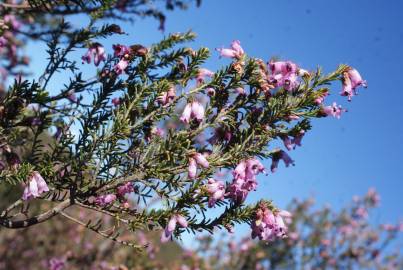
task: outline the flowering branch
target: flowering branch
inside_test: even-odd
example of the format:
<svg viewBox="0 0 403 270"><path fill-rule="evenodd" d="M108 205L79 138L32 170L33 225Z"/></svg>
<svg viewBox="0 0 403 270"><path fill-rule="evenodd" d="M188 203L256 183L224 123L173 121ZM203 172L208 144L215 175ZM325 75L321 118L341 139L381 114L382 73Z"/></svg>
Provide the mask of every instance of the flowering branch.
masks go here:
<svg viewBox="0 0 403 270"><path fill-rule="evenodd" d="M307 71L290 61L265 61L250 56L242 49L240 41L233 41L230 48L217 49L220 56L230 58L232 63L214 72L203 67L211 52L207 48L193 49L182 45L196 39L193 32L171 34L153 46L115 44L110 51L101 44L103 39L123 33L119 26L107 24L100 26L94 22L103 17L92 18L87 26L75 29L63 15L47 41L48 62L42 74L35 80L30 81L19 78L12 83L0 103L0 122L2 161L0 184L18 188L23 187L22 199L36 205L34 211L25 211L26 219L17 221L16 203L3 211L0 225L9 228L29 227L58 215L82 225L105 237L117 240L117 232L124 230L135 231L139 229L162 230L161 240L166 241L179 236L185 231L211 231L215 228L225 228L231 232L235 223L249 223L252 229L252 236L269 242L287 236L287 221L292 214L276 208L270 201L262 200L256 205L245 204L248 194L258 188L258 175L267 172L259 159L272 159L270 172L276 172L281 161L287 166L295 164L288 153L297 147L311 128L310 119L331 116L338 118L346 111L336 104L324 106L332 82L341 82L341 94L351 100L359 87L366 85L357 70L342 64L332 73L323 76L321 70ZM72 216L63 210L72 205L93 210L115 219L117 223L110 234L100 230L102 222L93 224ZM94 76L87 78L83 75L79 61L84 65L94 64ZM50 201L59 201L59 205L39 215L32 215ZM22 29L18 16L8 18L11 31ZM57 8L69 9L61 4L54 6L40 6L58 18ZM222 213L212 220L208 219L210 208L218 208ZM103 14L115 11L115 3L108 1ZM270 147L275 140L283 141L284 149ZM71 52L84 49L81 59L75 59ZM158 199L161 205L152 210L146 206ZM66 81L61 83L54 76L61 71ZM31 6L38 8L39 2L30 0ZM78 5L69 10L80 9L89 7Z"/></svg>

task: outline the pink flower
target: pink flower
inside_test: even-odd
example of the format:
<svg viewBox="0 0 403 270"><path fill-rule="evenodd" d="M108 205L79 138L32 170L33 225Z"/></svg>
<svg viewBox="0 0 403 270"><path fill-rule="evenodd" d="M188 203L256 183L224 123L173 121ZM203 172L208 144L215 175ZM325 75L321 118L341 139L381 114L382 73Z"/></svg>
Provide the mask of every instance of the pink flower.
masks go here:
<svg viewBox="0 0 403 270"><path fill-rule="evenodd" d="M287 233L288 229L283 219L285 217L285 213L287 213L286 217L290 218L291 214L285 211L281 211L277 213L274 213L270 210L264 205L260 205L258 211L257 209L255 220L251 223L252 235L252 239L257 237L261 240L268 241L273 241L277 238L285 238Z"/></svg>
<svg viewBox="0 0 403 270"><path fill-rule="evenodd" d="M379 203L381 198L380 197L376 190L374 188L370 188L367 193L365 197L372 205L377 206Z"/></svg>
<svg viewBox="0 0 403 270"><path fill-rule="evenodd" d="M348 73L345 73L344 76L342 83L343 84L342 89L343 90L339 93L343 96L348 96L348 101L351 101L351 99L354 94L350 78L349 79Z"/></svg>
<svg viewBox="0 0 403 270"><path fill-rule="evenodd" d="M210 87L206 89L208 97L209 96L214 96L215 94L216 93L214 88Z"/></svg>
<svg viewBox="0 0 403 270"><path fill-rule="evenodd" d="M292 140L286 135L282 135L281 138L284 144L284 145L287 149L288 150L290 151L295 148L294 147Z"/></svg>
<svg viewBox="0 0 403 270"><path fill-rule="evenodd" d="M205 168L207 168L209 167L209 163L205 156L204 155L200 153L197 153L193 155L189 159L188 175L190 179L194 179L196 176L197 169L197 165L199 165Z"/></svg>
<svg viewBox="0 0 403 270"><path fill-rule="evenodd" d="M243 96L246 95L245 89L243 87L239 87L235 89L235 92L239 95Z"/></svg>
<svg viewBox="0 0 403 270"><path fill-rule="evenodd" d="M367 82L364 80L362 78L360 74L356 69L352 68L348 71L348 74L352 84L352 88L354 89L358 87L359 86L367 87Z"/></svg>
<svg viewBox="0 0 403 270"><path fill-rule="evenodd" d="M381 227L383 230L390 232L396 231L398 230L398 226L397 226L390 224L382 224Z"/></svg>
<svg viewBox="0 0 403 270"><path fill-rule="evenodd" d="M177 214L179 215L176 215L176 219L178 224L182 227L184 228L188 227L188 223L186 219L186 218L181 215Z"/></svg>
<svg viewBox="0 0 403 270"><path fill-rule="evenodd" d="M180 120L184 123L188 124L189 123L191 119L192 109L192 103L188 103L185 107L180 118Z"/></svg>
<svg viewBox="0 0 403 270"><path fill-rule="evenodd" d="M49 262L49 270L61 270L65 269L66 264L66 260L64 259L53 257L55 258L50 259Z"/></svg>
<svg viewBox="0 0 403 270"><path fill-rule="evenodd" d="M367 85L366 81L364 81L359 73L356 69L350 68L348 71L343 73L343 77L342 82L343 84L342 91L339 93L343 96L348 96L348 101L351 101L352 97L352 96L357 95L357 91L356 89L360 86L367 87Z"/></svg>
<svg viewBox="0 0 403 270"><path fill-rule="evenodd" d="M291 91L297 88L299 84L298 79L297 81L298 77L295 73L291 73L284 77L284 89L288 91Z"/></svg>
<svg viewBox="0 0 403 270"><path fill-rule="evenodd" d="M11 27L12 30L17 30L21 27L21 23L17 20L15 16L13 15L7 14L9 15L5 15L3 19L6 24Z"/></svg>
<svg viewBox="0 0 403 270"><path fill-rule="evenodd" d="M210 178L209 180L208 178L207 191L209 194L209 198L208 205L209 207L213 207L217 201L222 200L224 199L225 191L225 185L223 181L219 181L212 178Z"/></svg>
<svg viewBox="0 0 403 270"><path fill-rule="evenodd" d="M172 103L175 98L176 94L175 88L173 87L172 87L166 92L160 93L162 94L157 97L157 102L163 106L164 107L165 107Z"/></svg>
<svg viewBox="0 0 403 270"><path fill-rule="evenodd" d="M315 103L318 105L322 104L325 98L325 97L329 95L329 94L326 90L326 92L320 94L322 95L318 96L315 100Z"/></svg>
<svg viewBox="0 0 403 270"><path fill-rule="evenodd" d="M301 146L301 143L303 136L304 138L305 132L304 130L300 130L294 137L292 140L293 145L294 143L294 148L295 150L296 146Z"/></svg>
<svg viewBox="0 0 403 270"><path fill-rule="evenodd" d="M92 57L94 57L94 62L95 66L98 66L99 65L101 61L105 61L106 59L106 55L104 47L99 43L93 43L90 47L87 52L82 58L83 61L89 63L87 64L91 63Z"/></svg>
<svg viewBox="0 0 403 270"><path fill-rule="evenodd" d="M208 142L211 144L216 144L221 143L224 141L230 141L232 137L232 132L223 127L219 127L214 130L214 133L212 137L208 139Z"/></svg>
<svg viewBox="0 0 403 270"><path fill-rule="evenodd" d="M239 162L232 174L233 174L234 178L245 178L246 174L246 161L243 161Z"/></svg>
<svg viewBox="0 0 403 270"><path fill-rule="evenodd" d="M222 49L218 48L216 49L220 54L220 56L225 57L231 58L235 58L236 56L236 52L234 50L230 49L220 48Z"/></svg>
<svg viewBox="0 0 403 270"><path fill-rule="evenodd" d="M161 242L163 243L168 242L171 238L173 232L175 231L177 224L184 228L188 227L188 223L186 219L186 218L179 214L176 214L170 218L166 227L161 236Z"/></svg>
<svg viewBox="0 0 403 270"><path fill-rule="evenodd" d="M245 200L249 192L256 189L257 183L256 176L260 173L264 172L264 167L256 158L252 158L247 160L240 162L232 173L234 178L232 183L228 186L228 196L236 202L241 202Z"/></svg>
<svg viewBox="0 0 403 270"><path fill-rule="evenodd" d="M268 63L271 73L269 80L275 87L284 87L284 89L288 91L292 91L297 88L299 84L298 79L298 67L295 63L288 61L279 61L275 62L271 61Z"/></svg>
<svg viewBox="0 0 403 270"><path fill-rule="evenodd" d="M198 122L201 122L204 118L205 111L203 106L198 102L196 101L191 102L193 103L188 103L185 107L181 117L180 116L180 120L184 123L189 124L192 119L194 119Z"/></svg>
<svg viewBox="0 0 403 270"><path fill-rule="evenodd" d="M310 75L310 72L304 69L298 68L297 74L299 74L297 75L302 77L305 76Z"/></svg>
<svg viewBox="0 0 403 270"><path fill-rule="evenodd" d="M193 158L189 158L188 175L188 176L190 179L194 179L196 177L197 169L197 164L195 159Z"/></svg>
<svg viewBox="0 0 403 270"><path fill-rule="evenodd" d="M24 200L30 200L28 199L39 197L42 193L50 191L45 181L39 173L40 172L34 171L29 177L28 182L29 182L27 186L25 187L24 192L22 198Z"/></svg>
<svg viewBox="0 0 403 270"><path fill-rule="evenodd" d="M216 49L220 54L221 57L236 58L240 58L244 55L244 51L240 44L240 41L238 40L234 40L231 44L231 48L218 48Z"/></svg>
<svg viewBox="0 0 403 270"><path fill-rule="evenodd" d="M271 60L269 63L269 67L271 71L272 75L282 74L284 76L290 73L296 73L298 69L297 65L294 63L290 61L279 61L275 62Z"/></svg>
<svg viewBox="0 0 403 270"><path fill-rule="evenodd" d="M96 198L94 202L96 204L102 207L103 207L114 202L117 198L118 197L114 194L107 194L105 195L101 195Z"/></svg>
<svg viewBox="0 0 403 270"><path fill-rule="evenodd" d="M362 207L358 207L360 208L357 208L354 214L355 217L360 219L362 218L366 218L368 217L368 213L366 209Z"/></svg>
<svg viewBox="0 0 403 270"><path fill-rule="evenodd" d="M125 70L128 66L128 64L129 64L127 60L121 59L114 67L114 71L119 75L125 72Z"/></svg>
<svg viewBox="0 0 403 270"><path fill-rule="evenodd" d="M126 46L118 44L112 46L114 51L114 56L117 57L122 57L127 55L130 54L130 49Z"/></svg>
<svg viewBox="0 0 403 270"><path fill-rule="evenodd" d="M260 173L264 172L264 167L260 162L260 161L255 158L251 158L253 159L248 159L246 162L246 178L251 177L253 177L259 174Z"/></svg>
<svg viewBox="0 0 403 270"><path fill-rule="evenodd" d="M203 166L201 167L207 168L209 167L209 163L204 155L200 153L195 153L197 154L194 154L193 158L196 160L197 164Z"/></svg>
<svg viewBox="0 0 403 270"><path fill-rule="evenodd" d="M209 70L204 68L200 68L198 71L198 73L196 79L198 83L198 84L202 84L204 81L206 77L210 77L210 78L214 76L214 72L213 72Z"/></svg>
<svg viewBox="0 0 403 270"><path fill-rule="evenodd" d="M204 118L205 110L203 106L198 102L194 101L192 104L192 113L191 117L195 119L199 122L201 122Z"/></svg>
<svg viewBox="0 0 403 270"><path fill-rule="evenodd" d="M134 192L134 187L132 182L128 182L124 184L119 186L117 189L117 195L122 198L127 194Z"/></svg>
<svg viewBox="0 0 403 270"><path fill-rule="evenodd" d="M347 111L344 108L343 110L341 106L336 104L336 102L335 102L330 106L323 107L323 112L328 116L332 116L338 119L340 119L342 113Z"/></svg>
<svg viewBox="0 0 403 270"><path fill-rule="evenodd" d="M7 39L6 39L2 36L0 36L0 48L2 48L6 46L8 42L7 43Z"/></svg>
<svg viewBox="0 0 403 270"><path fill-rule="evenodd" d="M151 134L154 136L161 137L163 137L165 133L164 129L157 127L153 127L151 130Z"/></svg>
<svg viewBox="0 0 403 270"><path fill-rule="evenodd" d="M115 106L117 106L121 104L121 99L119 98L113 98L112 100L112 104Z"/></svg>
<svg viewBox="0 0 403 270"><path fill-rule="evenodd" d="M285 151L281 150L274 153L273 152L272 161L271 169L272 173L276 172L277 168L278 168L278 164L280 160L284 160L282 161L284 162L286 167L289 167L289 165L294 165L294 161L291 158Z"/></svg>

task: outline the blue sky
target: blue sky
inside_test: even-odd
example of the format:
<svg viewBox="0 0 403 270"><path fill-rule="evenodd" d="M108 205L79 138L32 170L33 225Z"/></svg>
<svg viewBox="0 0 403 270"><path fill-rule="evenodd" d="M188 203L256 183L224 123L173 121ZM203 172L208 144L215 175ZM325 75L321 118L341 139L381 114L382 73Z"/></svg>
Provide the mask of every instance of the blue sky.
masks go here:
<svg viewBox="0 0 403 270"><path fill-rule="evenodd" d="M340 120L331 118L314 121L312 131L307 134L303 141L303 146L290 153L297 166L286 169L281 167L276 174L260 177L260 187L251 200L263 197L272 198L280 206L284 207L292 197L307 197L313 194L321 204L328 203L333 206L338 207L350 200L353 195L365 193L369 187L374 187L379 191L382 198L380 210L376 212L375 219L382 221L396 221L403 216L399 206L403 205L403 142L403 89L398 78L403 75L401 65L403 61L403 18L401 14L403 1L359 0L350 1L346 0L330 1L317 0L303 1L296 0L264 1L204 0L200 8L192 8L186 12L175 12L168 15L165 33L186 31L191 29L199 35L193 47L205 46L211 48L226 46L234 39L239 39L249 55L267 59L273 56L294 61L306 69L314 69L319 65L323 67L325 72L331 72L341 63L346 63L358 69L369 84L368 89L364 89L349 103L337 95L340 85L335 85L334 94L327 98L329 103L334 100L342 102L349 110ZM164 34L156 31L157 22L145 20L136 23L130 30L129 41L148 44L161 38ZM227 62L213 53L212 59L206 66L213 69Z"/></svg>
<svg viewBox="0 0 403 270"><path fill-rule="evenodd" d="M371 187L376 187L382 198L381 205L374 218L376 222L395 222L403 217L400 207L403 203L403 142L403 105L403 90L399 79L402 75L403 49L403 1L361 0L347 0L329 1L317 0L301 1L297 0L265 1L204 0L200 8L193 7L186 11L176 11L168 14L165 34L157 30L158 22L151 19L139 20L133 25L125 25L124 30L130 34L112 41L124 44L140 43L147 45L157 41L170 32L182 32L191 29L198 34L197 41L191 44L195 48L204 46L212 49L228 45L233 39L239 39L247 54L267 60L274 56L294 61L304 68L312 70L321 65L326 73L333 71L338 64L345 63L357 68L370 85L349 103L337 94L341 85L337 84L327 102L338 101L350 110L339 120L331 118L314 121L313 130L306 135L302 147L290 153L297 166L286 169L282 166L275 175L261 176L259 189L250 197L251 201L261 198L273 199L277 205L284 208L293 197L305 198L313 194L319 203L339 207L349 201L353 195L363 194ZM215 69L228 62L214 53L212 59L206 64L206 68ZM42 55L38 54L33 62L40 66Z"/></svg>

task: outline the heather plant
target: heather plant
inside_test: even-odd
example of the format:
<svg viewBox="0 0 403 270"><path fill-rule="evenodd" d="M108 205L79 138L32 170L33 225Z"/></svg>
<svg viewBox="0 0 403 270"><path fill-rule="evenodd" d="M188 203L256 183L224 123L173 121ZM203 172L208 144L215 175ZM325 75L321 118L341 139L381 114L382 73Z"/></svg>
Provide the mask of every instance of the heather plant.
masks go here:
<svg viewBox="0 0 403 270"><path fill-rule="evenodd" d="M303 200L293 199L287 209L294 215L288 224L288 238L274 241L268 244L263 241L257 242L252 240L248 237L238 240L224 236L221 240L217 240L208 235L200 238L199 247L193 250L190 257L200 265L204 264L209 266L200 269L386 269L401 269L403 265L403 259L401 253L401 233L403 229L402 221L392 224L376 224L373 210L379 206L380 197L374 189L370 189L364 197L354 196L351 203L340 209L336 210L328 206L317 207L313 198ZM196 269L190 267L184 269Z"/></svg>
<svg viewBox="0 0 403 270"><path fill-rule="evenodd" d="M367 86L356 69L342 64L329 74L324 74L321 69L307 70L288 60L270 59L266 61L248 55L236 39L226 48L217 48L213 56L208 48L191 48L188 44L197 37L191 32L170 34L158 43L148 46L141 44L115 44L110 48L102 45L108 38L126 33L120 25L107 23L110 18L120 21L133 19L136 15L153 16L164 22L161 11L149 5L150 1L95 1L11 1L1 4L2 28L0 44L4 74L8 73L9 81L3 80L3 85L8 86L0 103L1 161L0 186L3 192L10 195L2 197L1 226L7 229L28 228L60 216L109 239L141 250L147 248L147 243L121 238L125 231L159 231L162 243L180 237L183 232L211 232L223 228L231 232L236 223L250 223L253 237L270 243L286 238L292 213L279 209L266 197L251 206L245 203L248 194L258 188L257 175L276 172L281 160L287 167L295 164L288 153L301 144L302 138L310 131L312 118L340 117L346 110L327 99L334 82L339 93L350 101L360 87ZM31 79L24 79L30 67L27 60L21 68L19 59L25 39L46 43L48 56L44 71L34 71ZM203 65L211 57L227 57L231 63L214 72ZM90 215L77 215L76 208L86 209L112 219L112 226L102 218L98 219ZM86 25L78 26L70 21L72 15L85 16L90 22ZM169 9L185 6L183 1L163 1ZM265 170L262 159L272 159L270 170ZM221 212L216 216L210 216L211 207ZM89 66L93 72L90 77L82 69ZM283 148L274 147L276 140L284 144ZM82 52L81 60L72 52ZM62 73L63 81L56 75Z"/></svg>
<svg viewBox="0 0 403 270"><path fill-rule="evenodd" d="M76 223L64 221L63 217L56 217L43 224L26 229L0 232L0 241L8 244L0 246L0 269L102 269L106 270L129 269L175 269L180 270L191 269L196 270L213 269L217 270L232 269L389 269L402 269L403 259L399 251L402 247L397 243L403 224L376 224L374 210L378 205L380 196L371 188L364 197L355 196L351 203L340 209L336 210L326 206L318 206L312 198L304 200L293 199L286 209L294 214L292 220L288 220L288 238L274 241L268 244L264 241L251 240L250 236L239 237L239 233L235 234L224 233L217 235L206 234L200 235L187 247L181 247L175 242L161 243L157 232L138 231L121 235L127 240L148 244L144 252L133 254L132 248L110 241L105 241L101 236L97 236ZM96 218L99 214L82 209L76 208L71 212L79 217ZM112 228L114 224L113 218L104 217L103 222Z"/></svg>

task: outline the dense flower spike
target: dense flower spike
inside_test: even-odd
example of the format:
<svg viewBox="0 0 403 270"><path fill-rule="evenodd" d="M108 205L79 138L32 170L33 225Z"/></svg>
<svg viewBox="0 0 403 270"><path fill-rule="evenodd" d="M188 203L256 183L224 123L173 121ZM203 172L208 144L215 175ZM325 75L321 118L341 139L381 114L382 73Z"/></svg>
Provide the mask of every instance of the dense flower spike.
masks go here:
<svg viewBox="0 0 403 270"><path fill-rule="evenodd" d="M40 196L41 194L49 191L47 184L40 174L36 171L35 171L29 176L28 183L25 188L24 191L22 198L24 200L28 200L32 198L36 198Z"/></svg>

